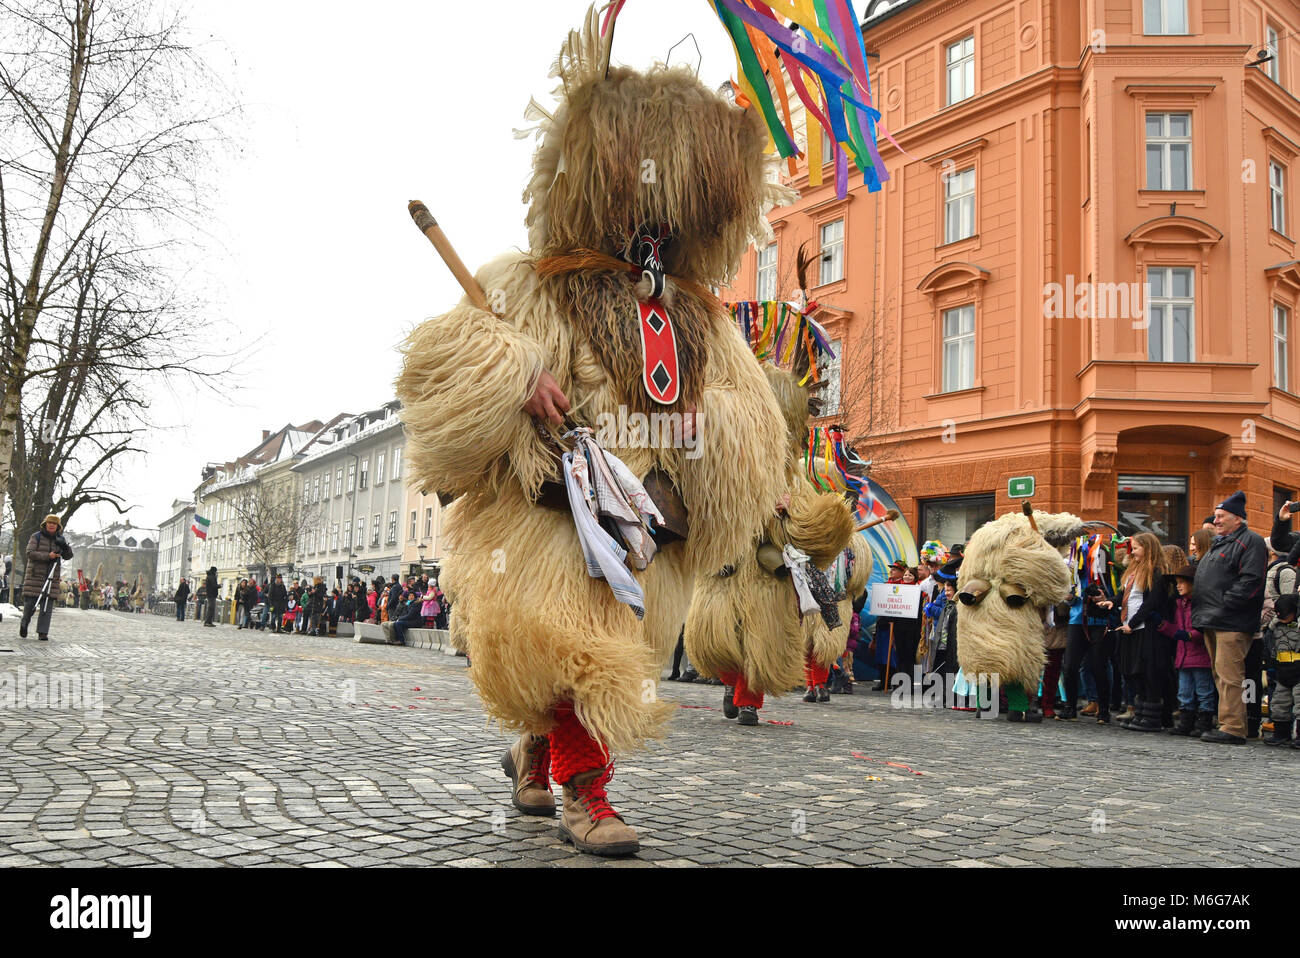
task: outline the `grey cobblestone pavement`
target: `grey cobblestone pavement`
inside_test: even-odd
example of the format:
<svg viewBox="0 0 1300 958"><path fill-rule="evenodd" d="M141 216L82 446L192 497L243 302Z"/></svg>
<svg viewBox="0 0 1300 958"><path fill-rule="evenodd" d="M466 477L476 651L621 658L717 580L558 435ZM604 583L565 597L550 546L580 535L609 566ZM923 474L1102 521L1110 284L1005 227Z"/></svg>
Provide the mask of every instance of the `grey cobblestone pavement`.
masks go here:
<svg viewBox="0 0 1300 958"><path fill-rule="evenodd" d="M746 729L722 718L719 688L663 682L659 692L681 706L666 740L618 765L610 798L643 839L635 859L604 861L580 854L559 840L553 819L528 819L514 812L498 760L510 740L486 722L461 659L420 650L199 626L156 616L58 610L49 643L18 639L16 621L7 616L0 625L0 679L83 671L103 676L102 713L32 707L0 710L0 865L383 865L676 867L696 865L1268 865L1290 863L1300 820L1292 800L1300 753L1260 745L1232 748L1087 724L1010 725L950 711L891 709L885 695L863 692L814 706L793 696L769 702L761 716L774 723Z"/></svg>

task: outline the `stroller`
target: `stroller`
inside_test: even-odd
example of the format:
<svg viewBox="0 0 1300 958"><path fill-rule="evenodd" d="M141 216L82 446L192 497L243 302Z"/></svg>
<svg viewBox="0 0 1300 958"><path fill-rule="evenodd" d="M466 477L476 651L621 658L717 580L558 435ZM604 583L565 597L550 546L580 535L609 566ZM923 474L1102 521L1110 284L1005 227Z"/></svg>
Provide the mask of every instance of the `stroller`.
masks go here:
<svg viewBox="0 0 1300 958"><path fill-rule="evenodd" d="M263 601L258 603L252 608L250 618L252 627L258 630L265 629L269 622L270 608L268 602Z"/></svg>
<svg viewBox="0 0 1300 958"><path fill-rule="evenodd" d="M294 599L290 598L287 603L286 610L282 617L281 626L283 631L293 631L294 624L300 611Z"/></svg>

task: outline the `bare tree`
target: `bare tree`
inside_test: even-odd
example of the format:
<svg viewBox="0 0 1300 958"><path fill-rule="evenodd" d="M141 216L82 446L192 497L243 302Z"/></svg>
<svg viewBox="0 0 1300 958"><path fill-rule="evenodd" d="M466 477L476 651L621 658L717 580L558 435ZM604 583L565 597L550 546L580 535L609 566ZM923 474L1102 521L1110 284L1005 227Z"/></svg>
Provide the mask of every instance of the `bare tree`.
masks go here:
<svg viewBox="0 0 1300 958"><path fill-rule="evenodd" d="M247 550L268 576L272 567L287 565L295 554L295 546L300 536L319 521L319 506L306 505L301 496L295 495L292 481L288 479L271 482L259 479L241 494L230 499L240 539Z"/></svg>
<svg viewBox="0 0 1300 958"><path fill-rule="evenodd" d="M52 485L71 466L83 473L63 494L68 506L119 499L97 484L114 457L130 450L145 403L138 381L177 371L202 372L201 363L180 361L159 346L171 341L181 347L198 327L176 322L194 310L181 296L184 253L204 214L200 181L230 108L217 102L225 92L183 40L180 21L172 11L147 0L0 0L0 315L0 500L16 492L10 477L16 455L40 460L25 467L20 487L54 502L58 496Z"/></svg>

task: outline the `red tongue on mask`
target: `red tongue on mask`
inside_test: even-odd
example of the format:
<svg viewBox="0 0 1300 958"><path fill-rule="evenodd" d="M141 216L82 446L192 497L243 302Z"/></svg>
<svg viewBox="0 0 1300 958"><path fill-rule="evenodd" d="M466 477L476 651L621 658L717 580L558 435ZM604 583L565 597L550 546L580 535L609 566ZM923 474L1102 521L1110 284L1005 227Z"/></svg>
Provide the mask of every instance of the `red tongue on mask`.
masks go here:
<svg viewBox="0 0 1300 958"><path fill-rule="evenodd" d="M648 394L655 402L666 405L674 403L679 395L680 380L674 328L668 313L659 299L651 299L645 302L638 302L643 359L643 384Z"/></svg>

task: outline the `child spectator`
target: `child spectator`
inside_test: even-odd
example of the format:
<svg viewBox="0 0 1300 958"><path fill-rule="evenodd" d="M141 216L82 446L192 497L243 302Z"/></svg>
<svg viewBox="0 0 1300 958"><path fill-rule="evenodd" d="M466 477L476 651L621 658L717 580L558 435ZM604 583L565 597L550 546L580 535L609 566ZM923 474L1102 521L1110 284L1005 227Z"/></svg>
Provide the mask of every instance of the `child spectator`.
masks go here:
<svg viewBox="0 0 1300 958"><path fill-rule="evenodd" d="M1297 611L1300 607L1300 597L1294 594L1283 594L1275 600L1273 608L1275 619L1266 638L1267 657L1276 667L1276 678L1270 695L1270 716L1274 725L1272 737L1265 739L1266 744L1273 746L1290 744L1293 748L1297 747L1293 739L1292 728L1295 720L1296 698L1300 693L1300 627L1296 625Z"/></svg>
<svg viewBox="0 0 1300 958"><path fill-rule="evenodd" d="M1174 601L1172 620L1162 621L1157 628L1161 635L1175 641L1174 663L1178 673L1178 695L1180 711L1177 723L1169 734L1197 737L1212 729L1218 703L1211 662L1202 633L1191 625L1193 584L1196 571L1189 565L1184 565L1173 574L1178 594Z"/></svg>

